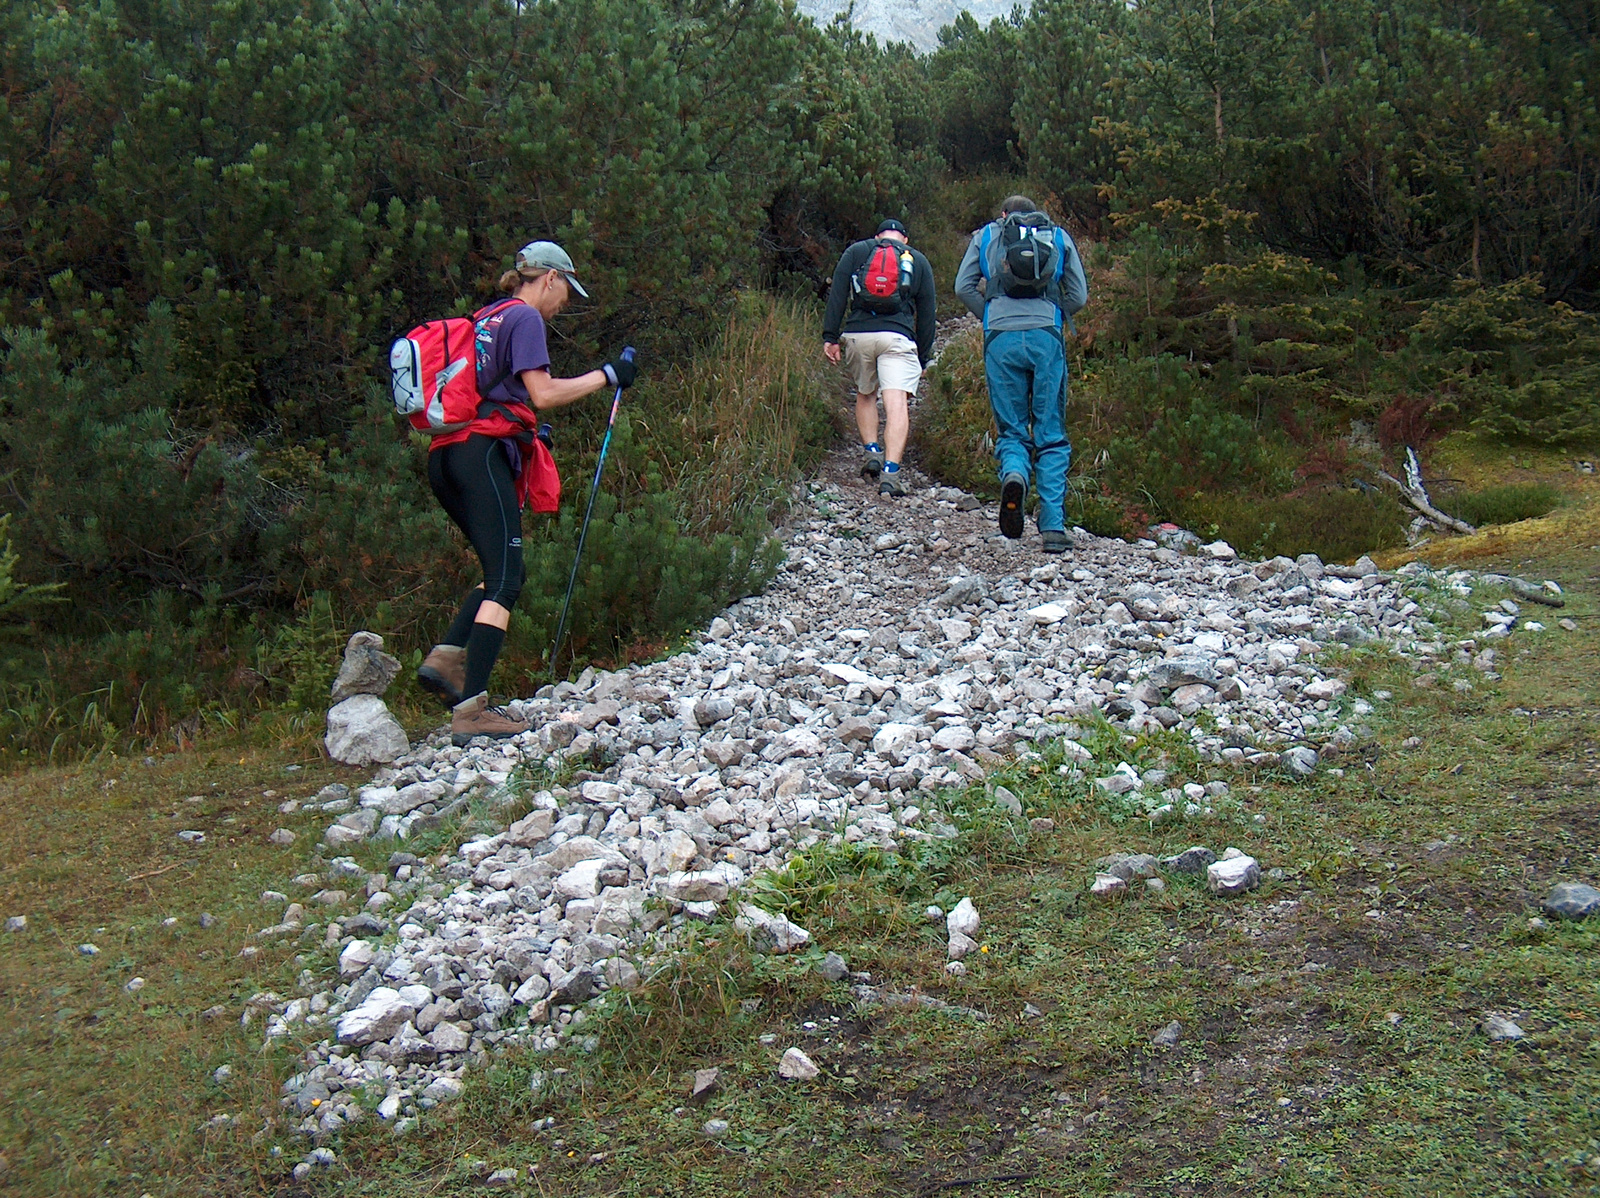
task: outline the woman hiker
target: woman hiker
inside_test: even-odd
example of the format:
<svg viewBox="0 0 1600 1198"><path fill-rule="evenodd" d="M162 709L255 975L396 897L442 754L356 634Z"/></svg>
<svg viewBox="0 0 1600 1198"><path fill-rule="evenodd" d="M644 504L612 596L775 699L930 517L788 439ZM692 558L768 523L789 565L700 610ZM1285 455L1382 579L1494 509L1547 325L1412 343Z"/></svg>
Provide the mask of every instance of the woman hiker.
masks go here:
<svg viewBox="0 0 1600 1198"><path fill-rule="evenodd" d="M521 535L521 512L532 478L524 462L531 462L538 413L568 405L603 388L631 386L638 374L633 362L619 359L574 378L552 378L545 326L576 294L589 296L575 277L573 259L554 241L534 241L517 252L514 268L500 277L499 288L517 302L501 303L478 326L477 378L485 402L467 428L434 438L427 467L430 485L441 506L466 536L480 559L484 582L470 591L440 644L434 646L418 670L418 682L452 706L452 743L462 747L475 736L510 737L529 729L529 723L502 707L489 707L486 687L525 577Z"/></svg>

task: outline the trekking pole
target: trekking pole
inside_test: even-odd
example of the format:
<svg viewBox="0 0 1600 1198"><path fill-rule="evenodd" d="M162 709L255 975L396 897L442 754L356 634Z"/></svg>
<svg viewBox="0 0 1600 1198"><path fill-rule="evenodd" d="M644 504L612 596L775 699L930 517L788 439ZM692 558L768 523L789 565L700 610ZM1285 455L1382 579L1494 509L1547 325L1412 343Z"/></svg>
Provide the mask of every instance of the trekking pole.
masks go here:
<svg viewBox="0 0 1600 1198"><path fill-rule="evenodd" d="M581 527L570 577L550 655L551 677L555 681L558 654L565 631L584 545L600 482L602 472L624 388L619 385L616 389L594 475L585 515ZM630 346L624 349L621 356L624 361L632 362L635 354L634 348Z"/></svg>

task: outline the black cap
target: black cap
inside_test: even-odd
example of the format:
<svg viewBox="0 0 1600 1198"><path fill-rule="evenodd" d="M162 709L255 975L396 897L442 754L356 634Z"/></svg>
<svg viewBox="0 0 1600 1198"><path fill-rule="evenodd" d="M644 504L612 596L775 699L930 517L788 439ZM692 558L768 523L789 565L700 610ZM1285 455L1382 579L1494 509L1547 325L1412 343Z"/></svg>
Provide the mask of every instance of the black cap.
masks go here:
<svg viewBox="0 0 1600 1198"><path fill-rule="evenodd" d="M876 235L881 235L887 232L897 232L903 235L908 235L905 226L899 221L893 218L882 221L876 231Z"/></svg>

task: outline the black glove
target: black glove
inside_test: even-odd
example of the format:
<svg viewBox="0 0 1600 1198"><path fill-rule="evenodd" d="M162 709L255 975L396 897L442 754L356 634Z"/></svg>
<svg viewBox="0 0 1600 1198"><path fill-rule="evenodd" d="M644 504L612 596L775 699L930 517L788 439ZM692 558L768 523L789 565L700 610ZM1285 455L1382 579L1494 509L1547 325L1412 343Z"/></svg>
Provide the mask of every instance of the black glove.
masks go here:
<svg viewBox="0 0 1600 1198"><path fill-rule="evenodd" d="M638 372L638 368L634 362L625 358L619 358L614 361L606 363L602 368L609 384L614 387L627 388L635 382Z"/></svg>

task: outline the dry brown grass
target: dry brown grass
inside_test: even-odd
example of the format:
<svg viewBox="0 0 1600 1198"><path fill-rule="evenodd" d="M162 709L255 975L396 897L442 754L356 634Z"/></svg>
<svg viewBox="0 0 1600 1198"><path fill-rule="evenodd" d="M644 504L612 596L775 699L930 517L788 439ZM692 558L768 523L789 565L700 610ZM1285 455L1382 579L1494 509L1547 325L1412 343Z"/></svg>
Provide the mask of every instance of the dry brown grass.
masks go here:
<svg viewBox="0 0 1600 1198"><path fill-rule="evenodd" d="M676 422L673 438L683 453L665 481L680 494L686 522L696 535L710 535L739 527L738 514L752 505L772 504L781 487L815 465L829 429L828 416L835 388L832 369L823 360L815 316L796 303L753 294L743 297L715 350L674 371L662 390L671 397L671 411L662 418ZM645 425L658 418L646 413L633 419Z"/></svg>

